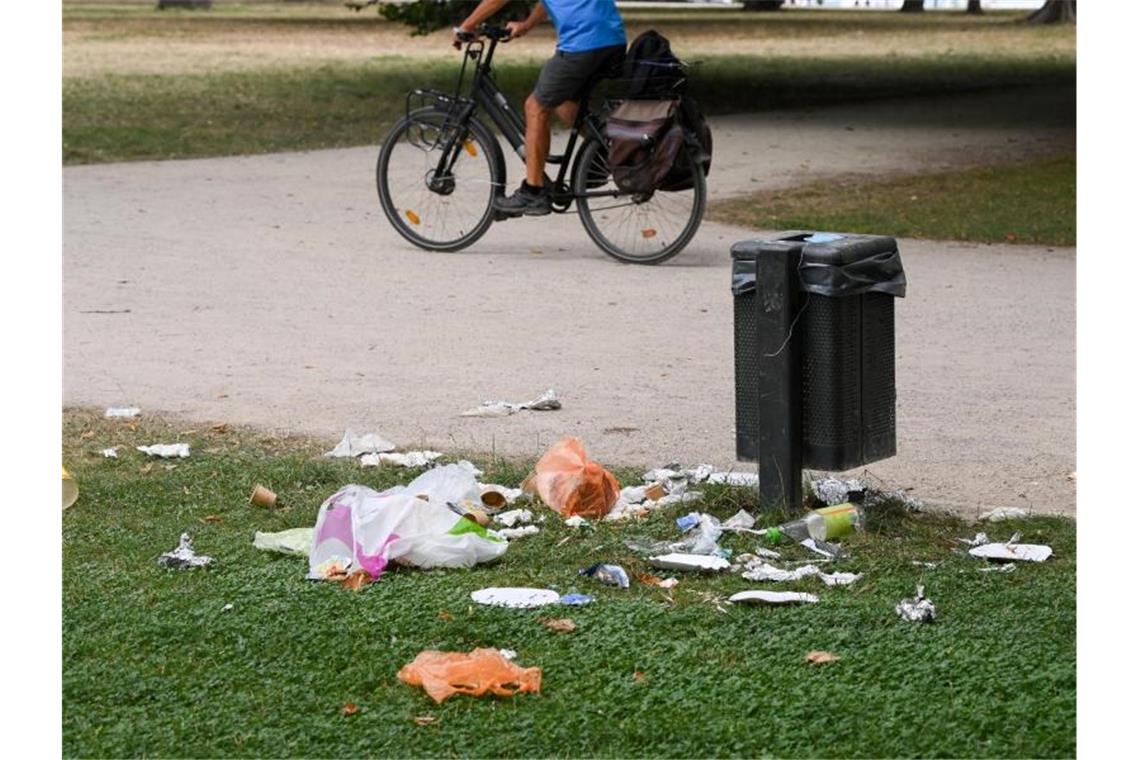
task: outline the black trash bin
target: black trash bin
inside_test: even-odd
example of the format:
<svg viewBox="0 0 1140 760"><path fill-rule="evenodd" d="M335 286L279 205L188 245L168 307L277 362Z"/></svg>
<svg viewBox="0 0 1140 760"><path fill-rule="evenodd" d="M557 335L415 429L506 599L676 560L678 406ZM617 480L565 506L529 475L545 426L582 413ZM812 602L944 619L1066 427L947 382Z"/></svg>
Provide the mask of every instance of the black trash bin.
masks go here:
<svg viewBox="0 0 1140 760"><path fill-rule="evenodd" d="M834 233L790 232L771 240L739 242L732 247L735 336L736 443L738 460L758 462L762 502L799 501L801 468L842 471L895 455L894 297L904 297L906 284L896 241L891 237Z"/></svg>

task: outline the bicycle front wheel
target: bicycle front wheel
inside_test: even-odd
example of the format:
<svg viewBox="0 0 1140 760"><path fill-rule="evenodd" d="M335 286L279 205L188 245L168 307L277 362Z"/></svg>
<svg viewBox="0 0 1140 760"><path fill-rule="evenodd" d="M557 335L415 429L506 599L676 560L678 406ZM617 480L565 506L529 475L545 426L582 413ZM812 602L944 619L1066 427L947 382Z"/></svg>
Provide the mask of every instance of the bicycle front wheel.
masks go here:
<svg viewBox="0 0 1140 760"><path fill-rule="evenodd" d="M493 221L492 204L496 185L503 182L495 168L493 136L479 122L471 121L462 128L451 122L447 111L426 107L411 113L395 125L382 146L377 163L377 185L381 205L387 218L399 234L418 247L435 251L456 251L471 245L485 233Z"/></svg>
<svg viewBox="0 0 1140 760"><path fill-rule="evenodd" d="M658 191L642 195L605 195L606 191L619 192L609 172L606 146L598 141L592 141L583 147L575 166L573 185L580 217L589 236L607 254L623 262L641 264L659 264L678 254L692 239L700 225L706 204L706 186L704 174L688 150L683 148L682 154L693 179L691 188L677 191Z"/></svg>

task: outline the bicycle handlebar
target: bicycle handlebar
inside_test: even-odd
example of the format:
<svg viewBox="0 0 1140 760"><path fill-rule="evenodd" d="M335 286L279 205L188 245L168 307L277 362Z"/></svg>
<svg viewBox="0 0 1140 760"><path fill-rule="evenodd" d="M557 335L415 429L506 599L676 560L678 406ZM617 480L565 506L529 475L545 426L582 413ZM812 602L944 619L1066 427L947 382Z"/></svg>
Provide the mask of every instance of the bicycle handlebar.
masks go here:
<svg viewBox="0 0 1140 760"><path fill-rule="evenodd" d="M508 28L484 23L479 25L476 32L471 32L465 31L456 26L453 31L457 40L463 43L468 43L473 42L483 36L495 41L509 40L511 36L511 32Z"/></svg>

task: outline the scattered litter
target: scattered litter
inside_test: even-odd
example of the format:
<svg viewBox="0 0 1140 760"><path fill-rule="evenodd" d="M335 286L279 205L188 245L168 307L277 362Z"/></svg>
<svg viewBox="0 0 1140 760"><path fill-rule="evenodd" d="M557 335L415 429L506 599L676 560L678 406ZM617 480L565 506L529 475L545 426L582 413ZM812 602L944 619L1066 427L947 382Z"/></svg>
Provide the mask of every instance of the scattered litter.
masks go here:
<svg viewBox="0 0 1140 760"><path fill-rule="evenodd" d="M825 541L819 541L813 538L809 538L800 542L800 545L811 551L829 559L834 559L841 555L841 550L837 545L831 544Z"/></svg>
<svg viewBox="0 0 1140 760"><path fill-rule="evenodd" d="M730 563L722 557L711 555L703 555L679 553L671 553L665 555L653 556L648 559L649 563L655 567L663 569L720 571L729 568Z"/></svg>
<svg viewBox="0 0 1140 760"><path fill-rule="evenodd" d="M311 551L314 532L313 527L302 527L275 532L255 532L253 540L253 547L260 550L298 556L308 556Z"/></svg>
<svg viewBox="0 0 1140 760"><path fill-rule="evenodd" d="M257 484L254 487L249 498L249 504L259 507L270 508L275 506L277 499L277 494L264 486Z"/></svg>
<svg viewBox="0 0 1140 760"><path fill-rule="evenodd" d="M498 651L503 658L509 661L512 661L518 658L518 654L515 650L509 649L499 649Z"/></svg>
<svg viewBox="0 0 1140 760"><path fill-rule="evenodd" d="M1017 565L1011 562L998 565L990 565L979 568L979 572L998 572L1007 573L1016 570Z"/></svg>
<svg viewBox="0 0 1140 760"><path fill-rule="evenodd" d="M981 515L980 519L985 521L996 522L1011 519L1018 519L1028 517L1028 512L1022 508L1014 507L1000 507L989 511Z"/></svg>
<svg viewBox="0 0 1140 760"><path fill-rule="evenodd" d="M801 592L754 590L740 592L731 596L728 601L732 603L753 603L776 604L801 603L816 603L820 600L815 594Z"/></svg>
<svg viewBox="0 0 1140 760"><path fill-rule="evenodd" d="M341 711L344 716L349 716L357 714L359 711L359 707L353 702L348 702L343 705Z"/></svg>
<svg viewBox="0 0 1140 760"><path fill-rule="evenodd" d="M823 664L836 661L840 659L839 656L827 651L816 650L808 653L805 657L805 661L812 664Z"/></svg>
<svg viewBox="0 0 1140 760"><path fill-rule="evenodd" d="M530 509L516 509L505 512L499 514L494 517L494 521L506 527L513 527L516 523L523 524L529 523L533 521L534 516Z"/></svg>
<svg viewBox="0 0 1140 760"><path fill-rule="evenodd" d="M370 574L363 570L357 570L341 578L338 582L342 587L355 592L359 592L363 586L371 582L372 578Z"/></svg>
<svg viewBox="0 0 1140 760"><path fill-rule="evenodd" d="M208 556L195 554L192 548L192 542L189 533L181 533L180 542L177 548L160 556L158 560L158 565L170 568L183 569L206 566L212 562L213 558Z"/></svg>
<svg viewBox="0 0 1140 760"><path fill-rule="evenodd" d="M365 467L378 467L380 464L380 455L376 453L369 453L361 456L359 461L362 468Z"/></svg>
<svg viewBox="0 0 1140 760"><path fill-rule="evenodd" d="M759 486L759 477L758 473L744 472L713 472L707 476L706 482L713 484L723 484L732 486L755 487Z"/></svg>
<svg viewBox="0 0 1140 760"><path fill-rule="evenodd" d="M438 716L428 715L424 715L420 716L417 716L412 719L417 726L424 726L436 724L439 720Z"/></svg>
<svg viewBox="0 0 1140 760"><path fill-rule="evenodd" d="M533 480L534 487L540 497L548 506L566 517L577 515L598 518L607 515L618 499L620 489L614 476L595 461L589 460L580 441L572 437L563 439L550 448L540 459L536 465Z"/></svg>
<svg viewBox="0 0 1140 760"><path fill-rule="evenodd" d="M538 534L540 531L539 527L535 525L527 525L517 528L505 528L492 531L508 541L512 541L522 537Z"/></svg>
<svg viewBox="0 0 1140 760"><path fill-rule="evenodd" d="M471 593L471 598L474 602L485 605L520 609L540 607L560 602L560 598L558 593L553 590L521 587L492 587L478 590Z"/></svg>
<svg viewBox="0 0 1140 760"><path fill-rule="evenodd" d="M754 567L741 574L743 578L750 581L764 581L785 582L801 580L805 578L819 575L821 570L815 565L806 565L793 570L784 570L763 562L759 567Z"/></svg>
<svg viewBox="0 0 1140 760"><path fill-rule="evenodd" d="M101 453L104 458L117 458L117 454L118 446L114 447L106 448L101 450Z"/></svg>
<svg viewBox="0 0 1140 760"><path fill-rule="evenodd" d="M568 618L551 619L545 618L540 618L539 622L551 631L562 633L571 632L577 627L573 620Z"/></svg>
<svg viewBox="0 0 1140 760"><path fill-rule="evenodd" d="M480 500L484 507L497 510L511 504L524 494L521 488L510 488L495 484L487 484L479 483L480 492Z"/></svg>
<svg viewBox="0 0 1140 760"><path fill-rule="evenodd" d="M916 589L916 596L912 599L904 599L897 604L895 609L897 614L905 620L913 622L933 622L936 617L936 609L934 603L925 597L923 585L918 585Z"/></svg>
<svg viewBox="0 0 1140 760"><path fill-rule="evenodd" d="M690 530L694 527L699 524L700 520L701 514L697 512L692 512L675 519L678 527L682 532L686 532Z"/></svg>
<svg viewBox="0 0 1140 760"><path fill-rule="evenodd" d="M310 560L310 578L325 578L318 568L331 560L339 560L344 566L366 570L374 577L379 576L390 562L425 568L438 567L467 567L499 558L507 549L507 542L492 535L463 509L455 505L479 496L476 482L469 470L460 465L449 465L426 471L406 486L397 486L380 493L361 485L348 485L329 497L319 508Z"/></svg>
<svg viewBox="0 0 1140 760"><path fill-rule="evenodd" d="M538 667L523 668L504 658L497 649L480 648L468 653L429 650L421 652L417 657L398 672L398 678L411 686L420 686L438 704L455 694L481 696L489 692L499 696L510 696L521 692L540 693L542 669Z"/></svg>
<svg viewBox="0 0 1140 760"><path fill-rule="evenodd" d="M913 560L911 563L912 565L927 568L934 568L938 566L938 563L934 562L930 562Z"/></svg>
<svg viewBox="0 0 1140 760"><path fill-rule="evenodd" d="M991 542L986 533L978 531L972 539L959 538L958 541L965 544L970 547L977 547Z"/></svg>
<svg viewBox="0 0 1140 760"><path fill-rule="evenodd" d="M820 572L819 577L827 586L845 586L853 584L862 577L862 573L838 572L829 574Z"/></svg>
<svg viewBox="0 0 1140 760"><path fill-rule="evenodd" d="M559 597L558 602L563 605L572 606L581 606L595 602L595 596L575 593L571 593Z"/></svg>
<svg viewBox="0 0 1140 760"><path fill-rule="evenodd" d="M325 454L326 457L340 458L360 456L364 454L373 454L392 451L396 448L394 444L375 433L369 433L357 436L350 430L346 430L342 439L333 449Z"/></svg>
<svg viewBox="0 0 1140 760"><path fill-rule="evenodd" d="M141 413L141 409L136 407L110 407L105 410L104 418L132 418L137 416Z"/></svg>
<svg viewBox="0 0 1140 760"><path fill-rule="evenodd" d="M223 606L222 611L223 612L228 612L232 610L233 610L234 606L232 603L228 603Z"/></svg>
<svg viewBox="0 0 1140 760"><path fill-rule="evenodd" d="M399 453L382 452L375 455L381 463L408 468L422 468L431 464L444 455L440 452L424 450Z"/></svg>
<svg viewBox="0 0 1140 760"><path fill-rule="evenodd" d="M522 410L541 411L548 411L561 409L562 405L557 393L554 389L548 389L535 399L526 403L515 403L504 401L485 401L477 407L472 408L462 412L459 416L470 417L503 417L512 415Z"/></svg>
<svg viewBox="0 0 1140 760"><path fill-rule="evenodd" d="M810 485L811 490L815 498L827 505L837 505L852 501L862 501L867 488L860 480L843 480L829 477L813 480Z"/></svg>
<svg viewBox="0 0 1140 760"><path fill-rule="evenodd" d="M209 514L199 520L204 524L216 524L222 522L222 518L221 515L215 513L213 514Z"/></svg>
<svg viewBox="0 0 1140 760"><path fill-rule="evenodd" d="M972 548L969 552L971 556L999 561L1024 561L1041 562L1049 558L1052 553L1051 547L1044 545L1011 543L1014 539L1010 542L1004 543L990 543Z"/></svg>
<svg viewBox="0 0 1140 760"><path fill-rule="evenodd" d="M598 563L579 571L579 575L590 577L606 585L615 586L625 589L629 588L629 576L622 567L615 565Z"/></svg>
<svg viewBox="0 0 1140 760"><path fill-rule="evenodd" d="M176 443L174 444L156 444L148 446L140 446L136 447L137 450L147 455L165 458L184 458L189 457L190 453L189 445L185 443Z"/></svg>
<svg viewBox="0 0 1140 760"><path fill-rule="evenodd" d="M669 589L675 587L678 583L677 579L672 577L663 579L649 573L637 573L636 577L642 584Z"/></svg>
<svg viewBox="0 0 1140 760"><path fill-rule="evenodd" d="M565 525L572 528L579 528L590 525L586 519L579 515L575 515L564 520Z"/></svg>

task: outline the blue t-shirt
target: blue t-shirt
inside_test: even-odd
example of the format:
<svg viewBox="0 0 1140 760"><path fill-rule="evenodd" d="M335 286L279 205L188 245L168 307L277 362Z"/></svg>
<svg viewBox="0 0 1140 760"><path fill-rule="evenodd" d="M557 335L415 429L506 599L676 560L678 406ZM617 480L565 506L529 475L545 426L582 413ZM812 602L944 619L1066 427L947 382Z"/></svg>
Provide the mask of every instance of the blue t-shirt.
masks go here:
<svg viewBox="0 0 1140 760"><path fill-rule="evenodd" d="M557 50L570 53L584 52L601 48L627 44L624 26L614 0L542 0L556 31L558 39Z"/></svg>

